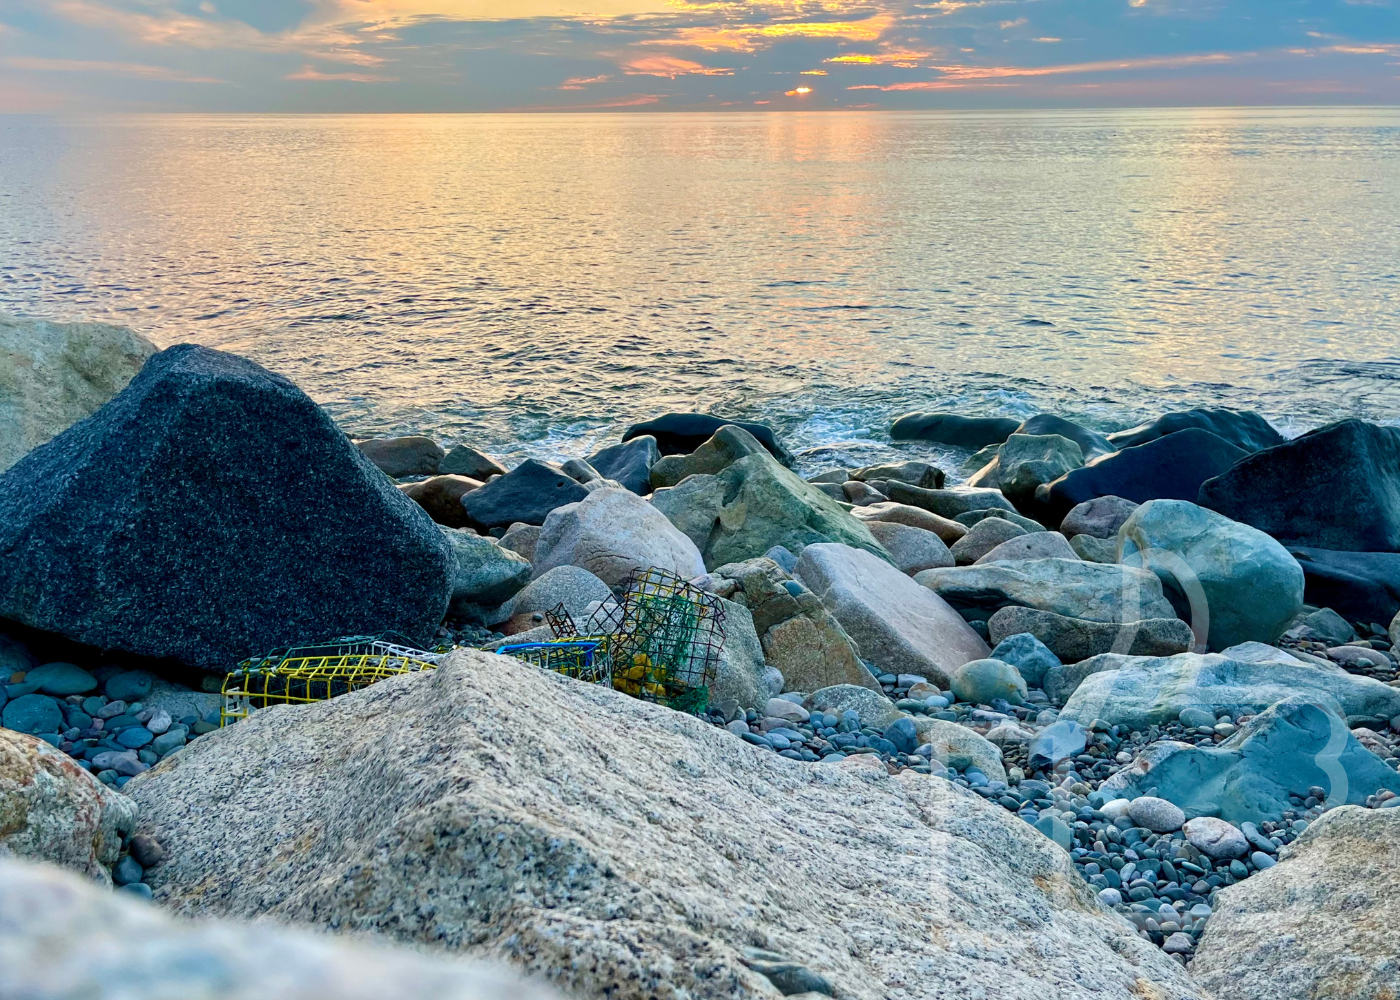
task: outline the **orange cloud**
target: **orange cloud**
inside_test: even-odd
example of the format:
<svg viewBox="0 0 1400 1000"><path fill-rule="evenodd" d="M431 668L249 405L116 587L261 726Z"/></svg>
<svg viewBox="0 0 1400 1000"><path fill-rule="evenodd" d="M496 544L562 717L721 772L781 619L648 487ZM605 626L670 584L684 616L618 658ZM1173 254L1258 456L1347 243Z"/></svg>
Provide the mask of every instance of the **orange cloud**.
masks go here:
<svg viewBox="0 0 1400 1000"><path fill-rule="evenodd" d="M746 24L727 27L696 26L678 29L670 38L658 40L659 44L694 47L710 51L735 51L751 53L777 39L792 38L827 38L866 42L876 41L896 23L891 14L879 14L859 21L801 22L781 22L765 24Z"/></svg>
<svg viewBox="0 0 1400 1000"><path fill-rule="evenodd" d="M347 73L326 73L318 71L308 64L299 71L286 75L284 79L292 81L334 81L368 83L383 82L396 82L398 78L371 74Z"/></svg>
<svg viewBox="0 0 1400 1000"><path fill-rule="evenodd" d="M932 57L934 53L899 49L892 49L881 53L871 54L851 54L838 56L823 60L828 64L878 65L900 68L917 68L922 65L922 61Z"/></svg>
<svg viewBox="0 0 1400 1000"><path fill-rule="evenodd" d="M623 64L621 68L628 75L647 75L674 79L679 76L690 75L705 75L710 76L733 75L733 70L728 68L713 68L688 60L668 56L652 55L637 58Z"/></svg>
<svg viewBox="0 0 1400 1000"><path fill-rule="evenodd" d="M1035 67L948 65L935 67L949 79L965 80L1010 77L1034 77L1054 75L1107 72L1162 68L1175 68L1198 65L1230 63L1237 59L1239 55L1224 53L1198 55L1115 60Z"/></svg>
<svg viewBox="0 0 1400 1000"><path fill-rule="evenodd" d="M600 76L570 78L557 88L561 90L581 90L590 85L605 82L613 78L609 75L598 75Z"/></svg>

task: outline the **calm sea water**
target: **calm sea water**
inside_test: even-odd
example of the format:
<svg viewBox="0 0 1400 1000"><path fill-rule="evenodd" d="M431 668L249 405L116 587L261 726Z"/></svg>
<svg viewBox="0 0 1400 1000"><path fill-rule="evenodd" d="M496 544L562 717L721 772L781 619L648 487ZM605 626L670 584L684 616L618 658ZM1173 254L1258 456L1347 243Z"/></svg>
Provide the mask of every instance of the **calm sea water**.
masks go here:
<svg viewBox="0 0 1400 1000"><path fill-rule="evenodd" d="M891 416L917 407L1027 416L1044 408L1112 429L1171 408L1213 404L1256 408L1292 432L1349 414L1400 423L1400 109L1214 109L1085 112L757 115L0 117L0 310L54 318L89 318L129 324L164 345L190 340L243 354L294 379L353 433L423 432L513 455L581 455L631 421L668 409L698 409L772 422L799 448L838 445L814 458L880 456Z"/></svg>

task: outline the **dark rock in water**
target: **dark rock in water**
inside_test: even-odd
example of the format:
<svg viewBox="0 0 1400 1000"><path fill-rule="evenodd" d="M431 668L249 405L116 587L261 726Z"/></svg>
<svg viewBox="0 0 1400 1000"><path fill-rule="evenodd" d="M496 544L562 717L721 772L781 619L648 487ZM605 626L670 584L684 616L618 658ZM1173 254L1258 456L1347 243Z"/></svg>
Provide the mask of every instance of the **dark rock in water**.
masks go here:
<svg viewBox="0 0 1400 1000"><path fill-rule="evenodd" d="M776 458L786 467L791 468L796 464L793 455L777 441L773 431L767 425L727 420L707 414L687 413L670 413L629 427L622 439L624 443L643 435L653 435L662 456L690 453L711 438L720 427L730 424L741 427L752 435Z"/></svg>
<svg viewBox="0 0 1400 1000"><path fill-rule="evenodd" d="M1087 745L1087 732L1075 721L1061 721L1046 727L1027 744L1027 753L1030 766L1035 769L1048 770L1061 761L1083 752Z"/></svg>
<svg viewBox="0 0 1400 1000"><path fill-rule="evenodd" d="M470 526L482 532L495 528L505 528L516 522L542 526L549 512L562 505L582 501L589 493L573 479L534 459L528 459L514 470L463 497L462 502Z"/></svg>
<svg viewBox="0 0 1400 1000"><path fill-rule="evenodd" d="M1359 420L1345 420L1311 432L1285 444L1256 453L1201 486L1197 503L1267 532L1289 545L1358 552L1400 552L1400 428L1379 426Z"/></svg>
<svg viewBox="0 0 1400 1000"><path fill-rule="evenodd" d="M1309 604L1333 609L1349 622L1389 622L1400 609L1400 554L1394 553L1340 551L1289 546L1289 551L1303 569L1305 580L1304 600Z"/></svg>
<svg viewBox="0 0 1400 1000"><path fill-rule="evenodd" d="M458 445L448 452L438 465L438 473L445 475L461 475L483 482L492 475L504 475L506 470L487 455L464 445Z"/></svg>
<svg viewBox="0 0 1400 1000"><path fill-rule="evenodd" d="M1204 481L1223 473L1247 455L1244 451L1205 430L1187 429L1096 459L1039 489L1036 496L1045 502L1051 518L1061 519L1076 506L1097 497L1116 496L1140 504L1157 498L1195 501Z"/></svg>
<svg viewBox="0 0 1400 1000"><path fill-rule="evenodd" d="M124 391L90 417L26 456L0 478L0 615L86 644L208 667L228 666L255 652L336 635L396 631L425 642L439 625L448 602L448 555L439 529L356 449L315 403L288 381L240 358L189 344L156 354Z"/></svg>
<svg viewBox="0 0 1400 1000"><path fill-rule="evenodd" d="M587 462L603 476L620 483L629 490L640 495L648 495L651 491L650 470L662 456L655 436L643 434L619 444L608 447L588 457Z"/></svg>
<svg viewBox="0 0 1400 1000"><path fill-rule="evenodd" d="M999 490L956 487L944 489L926 489L891 480L888 484L888 496L891 501L920 508L950 519L971 511L999 508L1014 512L1014 507Z"/></svg>
<svg viewBox="0 0 1400 1000"><path fill-rule="evenodd" d="M358 442L358 447L373 463L388 475L394 478L418 475L437 475L444 455L443 449L429 438L418 436L366 440Z"/></svg>
<svg viewBox="0 0 1400 1000"><path fill-rule="evenodd" d="M1270 706L1219 746L1202 748L1171 742L1156 744L1140 762L1109 779L1099 790L1100 796L1134 798L1155 787L1154 795L1177 804L1189 818L1216 816L1231 823L1280 821L1285 810L1293 809L1289 796L1306 797L1313 786L1324 789L1328 805L1363 804L1368 797L1386 788L1400 794L1400 776L1353 737L1343 720L1299 695Z"/></svg>
<svg viewBox="0 0 1400 1000"><path fill-rule="evenodd" d="M913 412L899 417L891 427L891 438L895 440L921 440L977 450L986 446L1004 442L1020 426L1016 420L1005 418L970 418L948 413L935 412L931 413Z"/></svg>
<svg viewBox="0 0 1400 1000"><path fill-rule="evenodd" d="M1059 435L1073 441L1080 447L1086 461L1117 450L1108 438L1071 421L1049 414L1041 414L1024 421L1014 433L1026 435Z"/></svg>
<svg viewBox="0 0 1400 1000"><path fill-rule="evenodd" d="M1253 452L1283 444L1285 440L1261 415L1252 411L1201 408L1166 414L1154 421L1108 435L1108 439L1117 448L1134 447L1181 430L1197 428L1210 432L1247 452Z"/></svg>
<svg viewBox="0 0 1400 1000"><path fill-rule="evenodd" d="M483 485L479 481L460 475L441 475L416 483L401 485L399 489L422 508L436 523L449 527L464 527L468 524L460 498Z"/></svg>

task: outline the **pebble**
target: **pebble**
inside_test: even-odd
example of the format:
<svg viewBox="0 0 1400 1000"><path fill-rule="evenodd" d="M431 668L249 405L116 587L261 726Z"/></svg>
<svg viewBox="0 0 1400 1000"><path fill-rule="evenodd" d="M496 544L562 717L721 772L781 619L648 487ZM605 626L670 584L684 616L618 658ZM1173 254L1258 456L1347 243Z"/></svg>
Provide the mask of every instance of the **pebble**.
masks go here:
<svg viewBox="0 0 1400 1000"><path fill-rule="evenodd" d="M126 855L119 860L112 870L113 881L120 886L140 882L144 875L144 869L132 856Z"/></svg>
<svg viewBox="0 0 1400 1000"><path fill-rule="evenodd" d="M1155 833L1166 833L1181 829L1185 821L1184 812L1176 805L1164 799L1151 796L1143 796L1130 802L1127 809L1128 816L1141 826Z"/></svg>
<svg viewBox="0 0 1400 1000"><path fill-rule="evenodd" d="M1260 851L1255 851L1250 856L1250 860L1256 869L1261 871L1274 866L1278 863L1276 859L1265 853Z"/></svg>
<svg viewBox="0 0 1400 1000"><path fill-rule="evenodd" d="M153 899L153 894L149 885L141 882L134 882L118 886L117 891L135 895L147 900Z"/></svg>

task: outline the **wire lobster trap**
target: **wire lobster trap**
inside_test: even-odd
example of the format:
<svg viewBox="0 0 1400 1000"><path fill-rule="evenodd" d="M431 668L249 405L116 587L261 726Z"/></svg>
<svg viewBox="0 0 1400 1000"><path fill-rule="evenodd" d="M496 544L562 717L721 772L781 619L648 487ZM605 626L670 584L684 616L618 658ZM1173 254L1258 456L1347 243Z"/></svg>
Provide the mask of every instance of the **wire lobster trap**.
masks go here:
<svg viewBox="0 0 1400 1000"><path fill-rule="evenodd" d="M562 648L591 642L594 680L642 700L655 702L680 711L698 714L707 707L723 641L724 608L719 598L662 569L634 570L619 602L601 607L581 631L562 604L545 615ZM498 651L508 653L511 646Z"/></svg>
<svg viewBox="0 0 1400 1000"><path fill-rule="evenodd" d="M558 640L512 645L500 647L495 652L524 660L544 669L590 683L604 683L609 675L608 645L604 639L562 639Z"/></svg>
<svg viewBox="0 0 1400 1000"><path fill-rule="evenodd" d="M392 632L376 636L341 637L319 644L281 649L243 661L224 678L220 723L221 727L246 718L254 711L278 704L303 704L324 701L370 685L389 677L435 668L445 654L415 649L405 638Z"/></svg>

